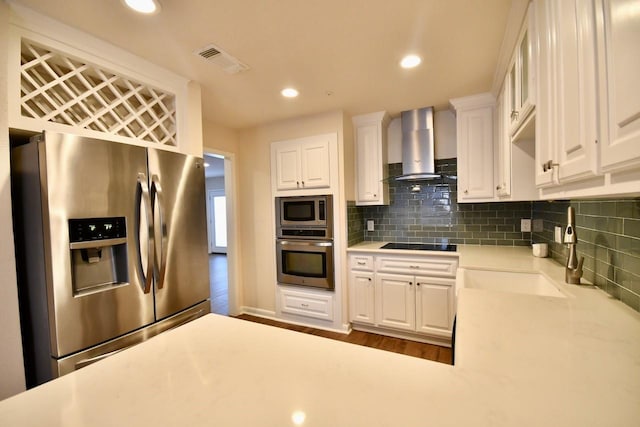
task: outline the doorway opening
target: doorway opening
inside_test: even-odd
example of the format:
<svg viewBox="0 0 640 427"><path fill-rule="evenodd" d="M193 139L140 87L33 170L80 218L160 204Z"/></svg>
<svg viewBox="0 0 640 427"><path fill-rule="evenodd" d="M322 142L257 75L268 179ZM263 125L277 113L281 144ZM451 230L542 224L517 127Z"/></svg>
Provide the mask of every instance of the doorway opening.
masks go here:
<svg viewBox="0 0 640 427"><path fill-rule="evenodd" d="M225 168L225 157L217 154L204 154L206 186L207 228L209 260L210 288L211 311L216 314L229 315L229 281L227 253L228 249L228 239L227 202Z"/></svg>

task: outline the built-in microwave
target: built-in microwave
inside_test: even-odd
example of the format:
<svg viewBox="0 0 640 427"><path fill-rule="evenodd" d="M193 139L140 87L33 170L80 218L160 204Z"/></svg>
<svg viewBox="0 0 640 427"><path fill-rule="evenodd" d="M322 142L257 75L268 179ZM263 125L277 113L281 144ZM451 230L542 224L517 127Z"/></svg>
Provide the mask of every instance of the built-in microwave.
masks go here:
<svg viewBox="0 0 640 427"><path fill-rule="evenodd" d="M332 220L333 214L332 195L319 195L317 196L306 196L280 197L276 198L276 225L278 238L314 238L323 239L332 238L333 221Z"/></svg>

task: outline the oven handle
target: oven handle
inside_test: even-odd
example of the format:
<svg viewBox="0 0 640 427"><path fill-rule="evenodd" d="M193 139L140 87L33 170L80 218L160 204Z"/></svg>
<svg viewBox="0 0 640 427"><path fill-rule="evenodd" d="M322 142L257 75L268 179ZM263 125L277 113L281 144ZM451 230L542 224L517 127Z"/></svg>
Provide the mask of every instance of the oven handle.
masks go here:
<svg viewBox="0 0 640 427"><path fill-rule="evenodd" d="M284 240L279 240L278 242L283 246L287 245L304 246L325 247L329 247L333 246L333 242L329 241L310 242L306 241Z"/></svg>

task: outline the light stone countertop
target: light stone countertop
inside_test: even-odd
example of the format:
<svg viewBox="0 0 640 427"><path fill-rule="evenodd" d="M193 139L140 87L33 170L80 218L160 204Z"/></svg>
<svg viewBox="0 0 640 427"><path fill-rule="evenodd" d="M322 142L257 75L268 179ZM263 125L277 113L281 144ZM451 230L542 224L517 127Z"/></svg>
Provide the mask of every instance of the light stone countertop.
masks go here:
<svg viewBox="0 0 640 427"><path fill-rule="evenodd" d="M0 426L103 426L124 425L147 426L293 426L292 415L301 411L306 415L302 426L637 426L640 420L640 315L592 286L561 285L568 298L541 297L463 288L459 292L456 367L211 314L156 337L112 357L0 403ZM563 267L548 259L533 259L528 248L458 246L461 266L465 267L539 271L551 278L563 280Z"/></svg>

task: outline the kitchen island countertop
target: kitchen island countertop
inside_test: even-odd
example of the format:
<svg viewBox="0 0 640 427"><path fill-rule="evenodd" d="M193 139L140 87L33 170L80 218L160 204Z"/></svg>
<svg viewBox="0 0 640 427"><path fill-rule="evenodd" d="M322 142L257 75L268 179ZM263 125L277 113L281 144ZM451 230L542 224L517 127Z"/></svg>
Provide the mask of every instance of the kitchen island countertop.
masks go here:
<svg viewBox="0 0 640 427"><path fill-rule="evenodd" d="M543 297L462 288L459 292L456 367L216 315L208 315L105 360L0 403L0 426L102 426L121 425L154 426L176 425L273 426L299 425L310 426L541 426L636 426L640 418L640 315L595 287L561 284L567 298ZM563 267L548 259L533 259L528 248L495 248L459 246L460 265L466 268L509 269L513 271L540 271L554 280L562 279Z"/></svg>

